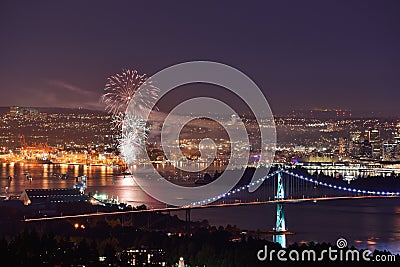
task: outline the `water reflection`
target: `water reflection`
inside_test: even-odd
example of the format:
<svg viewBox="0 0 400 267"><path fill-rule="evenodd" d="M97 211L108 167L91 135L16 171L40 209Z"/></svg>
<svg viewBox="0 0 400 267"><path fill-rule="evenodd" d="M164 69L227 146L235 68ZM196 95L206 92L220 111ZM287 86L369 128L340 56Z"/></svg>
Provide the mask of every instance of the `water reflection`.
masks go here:
<svg viewBox="0 0 400 267"><path fill-rule="evenodd" d="M278 235L273 235L273 242L279 243L280 244L282 248L286 248L286 235L284 234L280 234Z"/></svg>

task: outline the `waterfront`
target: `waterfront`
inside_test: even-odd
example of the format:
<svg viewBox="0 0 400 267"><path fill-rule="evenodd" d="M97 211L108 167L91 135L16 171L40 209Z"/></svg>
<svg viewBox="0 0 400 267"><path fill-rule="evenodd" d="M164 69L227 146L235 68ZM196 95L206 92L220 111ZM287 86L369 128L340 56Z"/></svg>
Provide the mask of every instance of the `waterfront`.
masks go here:
<svg viewBox="0 0 400 267"><path fill-rule="evenodd" d="M349 244L361 249L363 248L384 250L388 250L396 254L400 253L400 199L376 199L372 200L341 200L289 204L285 206L285 211L286 225L289 231L295 234L286 236L288 244L296 243L321 242L329 242L335 245L337 238L345 238ZM211 225L236 225L240 228L255 231L259 230L263 231L272 229L275 224L275 205L271 205L220 208L216 209L199 210L192 213L191 218L194 220L200 220L207 219ZM180 218L184 218L183 212Z"/></svg>
<svg viewBox="0 0 400 267"><path fill-rule="evenodd" d="M349 200L329 201L314 203L299 203L285 205L286 218L288 229L296 234L287 236L288 244L313 241L320 242L324 241L334 243L340 236L348 239L349 244L361 248L388 250L394 253L400 253L400 201L396 199L377 199L373 200ZM95 192L104 193L135 206L144 204L150 207L161 207L165 205L150 197L139 188L130 177L119 176L120 169L102 166L68 165L28 164L0 164L0 184L3 195L6 186L9 194L19 194L26 188L57 188L72 187L75 183L75 176L88 175L88 187L87 192ZM198 210L192 212L192 220L208 220L210 224L215 226L231 224L243 229L255 231L259 230L263 231L271 230L275 222L275 205L262 205L260 206L253 206ZM59 179L59 174L69 174L69 179ZM27 180L25 176L27 172L33 177L32 181ZM184 219L184 212L177 212L178 216ZM11 183L7 178L10 174L13 178Z"/></svg>

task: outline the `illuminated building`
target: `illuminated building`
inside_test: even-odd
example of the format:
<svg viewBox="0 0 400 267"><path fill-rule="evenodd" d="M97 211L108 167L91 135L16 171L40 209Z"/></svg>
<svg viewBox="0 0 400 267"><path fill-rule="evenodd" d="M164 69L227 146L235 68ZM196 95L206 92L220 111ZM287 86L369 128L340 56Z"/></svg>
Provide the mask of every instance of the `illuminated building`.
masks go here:
<svg viewBox="0 0 400 267"><path fill-rule="evenodd" d="M89 197L81 193L79 189L26 189L22 194L20 198L23 201L24 205L43 205L59 203L68 202L73 202L88 201Z"/></svg>
<svg viewBox="0 0 400 267"><path fill-rule="evenodd" d="M364 131L364 141L362 151L362 155L367 157L370 158L376 159L380 159L380 158L382 154L381 146L380 131L376 129L369 129Z"/></svg>
<svg viewBox="0 0 400 267"><path fill-rule="evenodd" d="M383 144L383 160L386 161L394 161L399 160L399 144L394 142L387 142Z"/></svg>
<svg viewBox="0 0 400 267"><path fill-rule="evenodd" d="M348 150L348 143L347 138L341 137L339 139L339 155L341 155L341 156L346 154Z"/></svg>
<svg viewBox="0 0 400 267"><path fill-rule="evenodd" d="M178 267L185 267L185 265L183 257L182 256L179 260Z"/></svg>
<svg viewBox="0 0 400 267"><path fill-rule="evenodd" d="M19 111L19 107L15 106L11 106L13 107L10 107L10 111L9 112L11 116L15 116L17 115Z"/></svg>
<svg viewBox="0 0 400 267"><path fill-rule="evenodd" d="M380 131L376 129L372 129L371 131L370 129L370 141L372 148L372 157L375 159L380 159L381 155L382 155L381 146Z"/></svg>
<svg viewBox="0 0 400 267"><path fill-rule="evenodd" d="M351 131L350 134L349 151L352 156L357 156L360 154L361 150L361 146L363 141L361 137L361 131L357 130L358 131Z"/></svg>
<svg viewBox="0 0 400 267"><path fill-rule="evenodd" d="M163 249L148 249L142 248L140 249L131 249L122 251L120 255L120 260L124 266L168 266L165 257L165 253Z"/></svg>

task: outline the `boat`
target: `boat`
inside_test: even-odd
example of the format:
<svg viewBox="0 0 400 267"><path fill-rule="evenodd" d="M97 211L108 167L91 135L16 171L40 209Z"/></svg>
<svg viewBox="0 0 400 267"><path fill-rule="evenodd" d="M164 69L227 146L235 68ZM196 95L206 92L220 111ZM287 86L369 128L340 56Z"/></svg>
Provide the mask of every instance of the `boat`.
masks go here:
<svg viewBox="0 0 400 267"><path fill-rule="evenodd" d="M132 173L128 170L130 169L127 169L123 171L122 170L121 175L132 175Z"/></svg>
<svg viewBox="0 0 400 267"><path fill-rule="evenodd" d="M86 188L87 178L87 176L85 175L81 176L76 177L76 184L72 187L75 189L79 189L82 194L83 194Z"/></svg>

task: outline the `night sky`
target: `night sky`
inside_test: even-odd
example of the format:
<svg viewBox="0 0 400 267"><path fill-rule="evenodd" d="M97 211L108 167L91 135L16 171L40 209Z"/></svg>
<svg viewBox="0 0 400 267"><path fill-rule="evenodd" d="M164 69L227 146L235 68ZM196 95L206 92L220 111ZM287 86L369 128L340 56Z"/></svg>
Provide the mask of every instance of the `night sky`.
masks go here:
<svg viewBox="0 0 400 267"><path fill-rule="evenodd" d="M11 1L0 2L0 106L20 105L101 108L99 101L107 77L118 72L123 68L133 68L150 75L173 64L194 60L208 60L221 62L240 69L248 75L262 88L274 112L325 107L379 112L389 115L400 115L400 3L396 1L276 1L272 2L228 1L157 1Z"/></svg>

